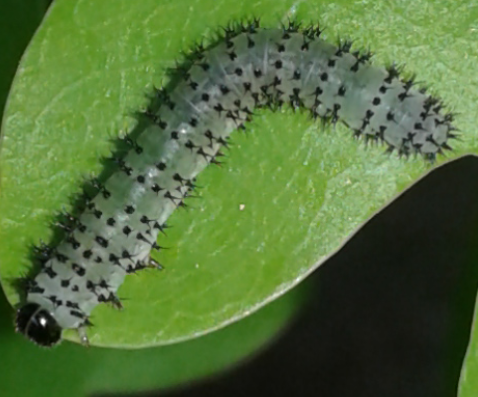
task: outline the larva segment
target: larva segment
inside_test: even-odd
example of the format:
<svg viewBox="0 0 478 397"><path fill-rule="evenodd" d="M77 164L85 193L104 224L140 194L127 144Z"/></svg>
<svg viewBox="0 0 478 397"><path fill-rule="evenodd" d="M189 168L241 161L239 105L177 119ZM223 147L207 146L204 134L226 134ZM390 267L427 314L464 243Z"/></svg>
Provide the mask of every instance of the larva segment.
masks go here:
<svg viewBox="0 0 478 397"><path fill-rule="evenodd" d="M218 163L222 147L227 146L230 133L243 128L258 107L276 108L284 104L309 111L312 117L335 123L341 121L350 127L356 136L384 143L401 155L420 154L431 161L443 149L449 149L448 140L453 137L452 114L443 114L440 101L415 88L412 80L402 81L396 68L386 69L369 64L370 53L351 52L351 42L344 41L337 46L320 39L321 30L315 26L300 28L296 22L280 29L260 29L256 20L249 24L230 26L225 29L224 36L206 49L200 44L185 61L186 67L178 69L173 78L175 82L171 89L157 91L154 104L142 114L148 122L137 139L125 138L130 147L126 155L114 158L118 170L103 183L93 182L98 194L87 200L84 211L77 217L62 225L65 236L55 248L40 250L42 270L29 282L25 301L17 315L17 329L39 344L49 347L60 340L62 329L72 328L80 330L83 342L87 343L85 328L92 310L100 303L109 303L118 308L122 307L116 293L126 275L150 266L160 268L159 264L150 260L150 251L162 249L156 242L167 220L176 208L181 207L195 185L195 177L210 163Z"/></svg>

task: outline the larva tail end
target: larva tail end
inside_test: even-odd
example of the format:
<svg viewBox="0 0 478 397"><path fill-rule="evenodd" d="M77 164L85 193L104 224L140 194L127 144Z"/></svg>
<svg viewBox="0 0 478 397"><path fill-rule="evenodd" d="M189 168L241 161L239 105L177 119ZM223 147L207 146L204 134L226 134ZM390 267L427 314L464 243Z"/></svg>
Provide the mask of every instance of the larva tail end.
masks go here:
<svg viewBox="0 0 478 397"><path fill-rule="evenodd" d="M35 303L28 303L19 308L16 314L16 331L25 335L29 339L40 346L45 347L51 347L57 344L61 341L61 332L62 330L53 316L46 310Z"/></svg>

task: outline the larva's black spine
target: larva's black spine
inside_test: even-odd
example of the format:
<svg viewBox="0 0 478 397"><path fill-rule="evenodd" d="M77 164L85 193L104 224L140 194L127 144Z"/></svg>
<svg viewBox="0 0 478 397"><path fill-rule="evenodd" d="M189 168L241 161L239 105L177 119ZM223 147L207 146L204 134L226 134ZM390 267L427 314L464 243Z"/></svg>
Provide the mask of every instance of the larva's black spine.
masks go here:
<svg viewBox="0 0 478 397"><path fill-rule="evenodd" d="M275 110L286 104L293 108L308 111L312 118L334 124L341 121L350 127L356 137L364 137L365 142L385 143L390 151L397 151L400 156L419 154L431 161L445 149L450 150L449 139L455 137L452 113L442 114L443 103L422 89L416 90L414 77L400 79L401 68L392 65L386 69L370 65L372 53L368 51L352 51L352 41L345 40L334 46L321 39L322 31L318 25L304 26L294 20L279 29L262 29L258 18L245 23L230 23L207 45L200 41L176 67L167 71L170 81L166 87L155 89L149 106L137 115L138 124L134 131L116 142L116 150L110 159L104 160L105 170L100 176L84 183L83 193L75 198L72 213L59 215L51 248L42 245L36 250L39 267L29 279L23 304L17 315L17 329L34 341L48 347L60 341L61 328L76 328L80 330L90 325L89 316L96 304L107 302L120 309L121 303L116 293L125 276L150 266L160 269L162 265L149 259L150 249L163 249L156 241L158 234L164 232L166 220L177 207L187 207L185 201L196 187L195 176L210 163L221 165L222 149L229 146L230 133L237 129L244 129L257 107Z"/></svg>

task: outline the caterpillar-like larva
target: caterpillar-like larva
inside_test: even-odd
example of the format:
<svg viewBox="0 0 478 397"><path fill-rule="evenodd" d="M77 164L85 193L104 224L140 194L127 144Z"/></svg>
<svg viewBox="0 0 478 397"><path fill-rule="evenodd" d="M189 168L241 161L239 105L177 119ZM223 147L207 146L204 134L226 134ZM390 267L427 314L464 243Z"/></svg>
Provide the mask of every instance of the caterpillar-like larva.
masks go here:
<svg viewBox="0 0 478 397"><path fill-rule="evenodd" d="M63 225L65 237L55 248L44 252L44 264L34 279L29 280L24 302L17 312L16 329L41 346L51 346L60 341L62 329L78 329L82 342L87 343L85 328L92 310L101 302L109 302L120 309L121 304L116 294L126 275L150 266L160 267L149 258L151 249L160 249L156 241L168 218L178 206L182 206L194 184L195 177L210 163L216 162L232 131L244 127L256 108L286 104L308 110L313 117L332 122L342 121L358 136L385 143L390 151L397 151L400 155L419 154L430 161L444 149L449 149L448 140L454 137L451 113L442 113L442 101L415 87L413 80L402 80L396 68L377 67L369 63L370 53L350 52L350 42L342 42L337 46L320 39L321 31L317 26L302 28L294 22L283 28L261 29L257 19L249 23L233 25L225 29L224 35L206 49L200 46L193 51L187 68L179 72L179 82L170 91L158 90L156 99L161 106L143 112L149 123L124 156L115 159L119 168L102 184L98 184L98 193L88 200L85 210L68 224Z"/></svg>

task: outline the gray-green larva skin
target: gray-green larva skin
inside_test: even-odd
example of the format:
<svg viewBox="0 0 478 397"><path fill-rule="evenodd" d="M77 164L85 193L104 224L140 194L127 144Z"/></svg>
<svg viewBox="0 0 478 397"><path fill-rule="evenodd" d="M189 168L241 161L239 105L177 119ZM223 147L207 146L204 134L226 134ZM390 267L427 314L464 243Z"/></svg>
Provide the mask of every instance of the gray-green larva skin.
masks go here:
<svg viewBox="0 0 478 397"><path fill-rule="evenodd" d="M101 192L89 202L88 209L79 217L75 228L61 243L31 284L25 301L36 303L50 313L62 329L83 327L95 306L102 302L119 303L115 294L127 274L141 269L147 265L150 252L164 223L186 196L196 176L215 158L231 132L244 125L256 107L285 103L310 110L314 117L344 121L356 134L384 142L402 154L419 153L431 159L443 148L448 148L447 141L452 135L451 116L440 114L440 103L399 78L394 71L371 65L365 56L349 52L348 44L336 46L321 39L319 29L260 29L253 24L233 32L227 31L224 39L211 48L198 52L196 60L176 87L172 90L158 111L145 112L152 122L136 141L136 150L132 148L120 164L120 170L107 179Z"/></svg>

